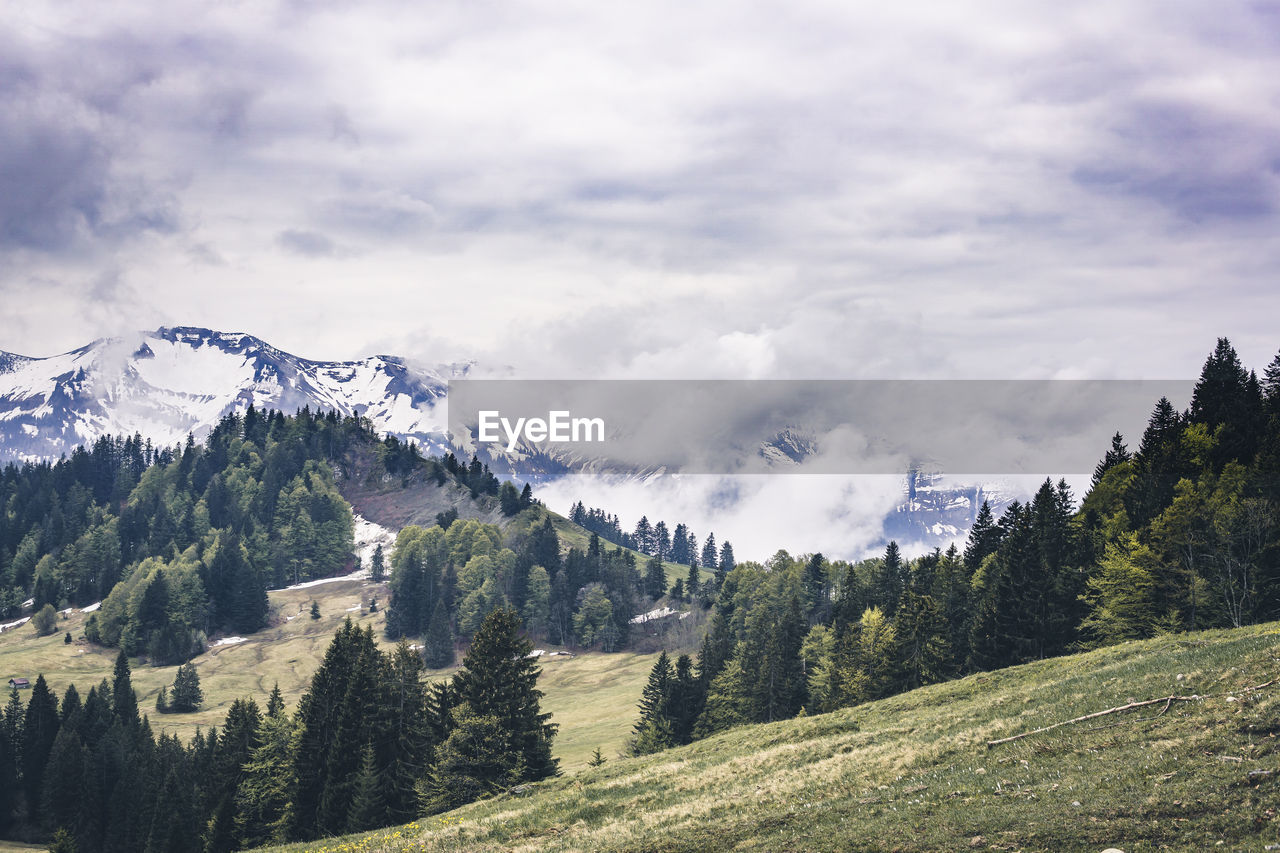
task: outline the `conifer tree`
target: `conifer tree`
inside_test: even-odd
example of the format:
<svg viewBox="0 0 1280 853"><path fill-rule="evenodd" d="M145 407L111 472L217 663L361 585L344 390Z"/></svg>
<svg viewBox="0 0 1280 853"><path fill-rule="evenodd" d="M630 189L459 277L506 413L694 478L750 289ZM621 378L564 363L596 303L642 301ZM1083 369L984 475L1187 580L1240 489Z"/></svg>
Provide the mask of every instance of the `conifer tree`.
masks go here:
<svg viewBox="0 0 1280 853"><path fill-rule="evenodd" d="M44 769L41 814L45 825L52 830L63 829L73 832L77 827L84 785L84 748L79 734L74 725L68 725L59 730Z"/></svg>
<svg viewBox="0 0 1280 853"><path fill-rule="evenodd" d="M824 558L820 552L812 556L806 563L803 576L803 583L806 597L805 608L810 625L825 621L828 589Z"/></svg>
<svg viewBox="0 0 1280 853"><path fill-rule="evenodd" d="M241 845L236 818L237 811L236 794L254 752L260 745L259 735L262 721L258 705L251 699L236 699L229 709L222 732L216 743L210 777L206 784L208 801L212 806L210 819L205 835L205 853L228 853Z"/></svg>
<svg viewBox="0 0 1280 853"><path fill-rule="evenodd" d="M483 798L524 779L525 775L518 753L511 750L506 730L495 716L477 714L469 704L464 703L455 709L452 728L437 751L436 759L419 789L421 808L429 814L447 810Z"/></svg>
<svg viewBox="0 0 1280 853"><path fill-rule="evenodd" d="M272 703L268 702L268 715L262 722L257 743L243 767L243 776L235 795L236 816L235 821L236 833L246 848L286 840L292 817L293 800L297 783L294 761L298 730L293 719L282 712L283 701L275 714L271 713Z"/></svg>
<svg viewBox="0 0 1280 853"><path fill-rule="evenodd" d="M907 585L906 578L908 568L902 559L896 541L890 541L886 547L876 592L876 601L890 618L896 610L901 596Z"/></svg>
<svg viewBox="0 0 1280 853"><path fill-rule="evenodd" d="M276 718L284 714L285 705L281 691L278 682L276 682L266 704L266 715L271 718Z"/></svg>
<svg viewBox="0 0 1280 853"><path fill-rule="evenodd" d="M385 577L385 559L383 547L380 543L375 548L370 563L370 577L373 582L378 583L382 582Z"/></svg>
<svg viewBox="0 0 1280 853"><path fill-rule="evenodd" d="M670 697L673 675L669 657L664 649L652 668L638 704L640 715L633 728L632 755L647 754L636 750L640 749L639 740L646 729L660 722L665 723L664 712ZM646 738L642 746L648 752L658 751L674 744L674 739L670 739L667 743L655 742L651 736ZM670 730L668 726L663 729L666 735L670 736Z"/></svg>
<svg viewBox="0 0 1280 853"><path fill-rule="evenodd" d="M437 669L452 666L455 662L454 640L448 616L445 610L443 598L438 598L435 605L424 641L423 653L426 665L430 668Z"/></svg>
<svg viewBox="0 0 1280 853"><path fill-rule="evenodd" d="M548 722L550 714L540 712L539 703L543 693L535 687L540 670L529 656L533 645L519 634L519 617L511 609L498 609L488 615L473 639L460 671L454 676L453 685L459 705L466 704L477 717L496 719L514 766L520 766L519 776L523 780L534 781L558 774L558 760L551 755L551 743L558 726Z"/></svg>
<svg viewBox="0 0 1280 853"><path fill-rule="evenodd" d="M60 724L57 699L50 690L42 674L39 674L32 688L27 704L21 732L22 737L20 750L23 786L29 815L33 823L38 823L41 817L40 810L43 800L44 773Z"/></svg>
<svg viewBox="0 0 1280 853"><path fill-rule="evenodd" d="M654 526L654 543L655 551L654 556L663 561L670 559L671 546L672 542L670 532L665 522L660 520Z"/></svg>
<svg viewBox="0 0 1280 853"><path fill-rule="evenodd" d="M21 712L16 689L11 689L8 707L0 712L0 832L7 831L12 819L19 789L17 750L20 744L20 720Z"/></svg>
<svg viewBox="0 0 1280 853"><path fill-rule="evenodd" d="M800 662L800 653L806 627L798 599L793 596L769 631L764 643L753 698L752 719L761 722L788 719L796 714L804 704L806 684Z"/></svg>
<svg viewBox="0 0 1280 853"><path fill-rule="evenodd" d="M648 597L656 600L662 598L666 593L667 586L665 569L660 559L655 555L647 561L644 581L645 593Z"/></svg>
<svg viewBox="0 0 1280 853"><path fill-rule="evenodd" d="M198 673L194 664L188 663L179 667L176 673L173 688L172 698L170 706L171 710L177 713L188 713L196 711L203 702L203 695L200 685Z"/></svg>
<svg viewBox="0 0 1280 853"><path fill-rule="evenodd" d="M716 570L719 560L719 551L716 544L714 533L709 533L702 548L699 565L713 572Z"/></svg>
<svg viewBox="0 0 1280 853"><path fill-rule="evenodd" d="M908 590L904 595L894 621L894 637L896 645L896 668L902 690L909 690L944 680L952 675L952 656L946 624L935 600L929 595Z"/></svg>
<svg viewBox="0 0 1280 853"><path fill-rule="evenodd" d="M352 795L346 826L347 832L361 832L384 824L385 810L382 802L379 776L372 745L366 742L361 752L360 766L352 787Z"/></svg>
<svg viewBox="0 0 1280 853"><path fill-rule="evenodd" d="M1114 467L1130 460L1132 456L1124 443L1122 434L1118 431L1112 437L1111 446L1095 468L1092 479L1091 487L1096 487L1101 481L1104 475Z"/></svg>
<svg viewBox="0 0 1280 853"><path fill-rule="evenodd" d="M967 571L972 575L976 571L986 557L994 552L998 546L1001 532L996 523L988 501L984 500L971 527L964 553L964 560Z"/></svg>
<svg viewBox="0 0 1280 853"><path fill-rule="evenodd" d="M691 658L686 654L681 654L677 659L667 701L663 709L663 715L669 722L672 736L676 744L686 744L691 741L694 726L702 708L702 696L699 682L694 672Z"/></svg>

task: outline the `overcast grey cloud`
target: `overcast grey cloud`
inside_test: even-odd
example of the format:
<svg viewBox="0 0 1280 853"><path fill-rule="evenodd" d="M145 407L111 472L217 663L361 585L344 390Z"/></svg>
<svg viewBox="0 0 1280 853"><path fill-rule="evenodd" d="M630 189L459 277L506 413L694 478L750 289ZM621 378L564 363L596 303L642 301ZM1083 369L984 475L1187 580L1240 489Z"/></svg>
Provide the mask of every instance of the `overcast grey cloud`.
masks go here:
<svg viewBox="0 0 1280 853"><path fill-rule="evenodd" d="M306 357L342 358L389 351L433 362L466 358L528 376L727 377L1177 377L1193 374L1219 334L1229 335L1254 366L1274 354L1280 298L1280 5L1147 2L884 4L814 2L586 3L125 3L92 9L74 3L10 4L0 11L0 283L5 321L0 349L44 356L123 329L184 323L251 332Z"/></svg>

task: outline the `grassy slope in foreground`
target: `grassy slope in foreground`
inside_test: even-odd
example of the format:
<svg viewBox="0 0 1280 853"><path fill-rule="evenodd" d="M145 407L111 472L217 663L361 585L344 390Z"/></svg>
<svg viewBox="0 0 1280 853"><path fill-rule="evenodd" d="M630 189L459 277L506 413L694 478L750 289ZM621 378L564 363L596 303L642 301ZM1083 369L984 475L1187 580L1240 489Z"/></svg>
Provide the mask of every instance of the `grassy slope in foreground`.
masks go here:
<svg viewBox="0 0 1280 853"><path fill-rule="evenodd" d="M1263 626L1155 639L965 678L840 712L766 725L744 727L690 746L643 758L611 761L602 767L529 787L522 796L507 795L394 829L276 851L561 850L699 851L704 850L1071 850L1260 849L1280 841L1280 685L1252 693L1241 691L1280 674L1280 623ZM1155 706L1065 727L990 749L986 742L1136 700L1172 695L1206 695L1203 700Z"/></svg>

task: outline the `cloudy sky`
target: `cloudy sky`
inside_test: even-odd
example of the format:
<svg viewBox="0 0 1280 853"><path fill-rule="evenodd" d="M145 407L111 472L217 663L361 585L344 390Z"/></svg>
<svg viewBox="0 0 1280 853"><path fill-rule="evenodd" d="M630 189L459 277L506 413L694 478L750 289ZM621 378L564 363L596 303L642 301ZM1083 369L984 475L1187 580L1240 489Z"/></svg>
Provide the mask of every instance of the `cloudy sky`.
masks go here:
<svg viewBox="0 0 1280 853"><path fill-rule="evenodd" d="M1195 374L1217 335L1230 335L1248 364L1263 366L1280 346L1280 4L1270 2L941 3L755 2L264 2L6 3L0 13L0 349L43 357L119 331L182 323L253 333L302 356L337 359L387 351L439 362L469 357L536 376L895 377L1179 377Z"/></svg>

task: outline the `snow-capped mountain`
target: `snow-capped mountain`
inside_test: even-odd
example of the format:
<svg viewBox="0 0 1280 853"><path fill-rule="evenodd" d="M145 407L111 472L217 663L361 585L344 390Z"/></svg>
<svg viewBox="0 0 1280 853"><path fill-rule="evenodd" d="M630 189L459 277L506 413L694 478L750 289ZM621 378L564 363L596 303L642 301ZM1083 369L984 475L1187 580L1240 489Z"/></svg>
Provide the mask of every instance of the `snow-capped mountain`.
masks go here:
<svg viewBox="0 0 1280 853"><path fill-rule="evenodd" d="M964 542L983 502L987 501L998 518L1017 496L1008 485L1002 483L962 484L949 482L938 472L910 471L905 478L903 499L884 520L884 539L899 542L944 547L951 542Z"/></svg>
<svg viewBox="0 0 1280 853"><path fill-rule="evenodd" d="M246 410L249 405L293 411L304 406L371 418L377 430L416 440L432 450L445 446L445 402L448 379L465 374L469 364L420 369L397 357L381 355L348 362L313 361L288 354L251 335L180 326L97 341L62 355L36 359L0 351L0 460L53 458L106 434L129 435L139 433L162 445L182 441L189 432L201 438L227 413Z"/></svg>
<svg viewBox="0 0 1280 853"><path fill-rule="evenodd" d="M201 439L227 414L253 406L290 412L303 407L368 417L378 431L420 443L427 453L449 450L446 410L449 379L467 376L472 364L420 367L395 356L379 355L353 361L313 361L284 352L251 335L179 326L96 341L66 354L39 359L0 351L0 462L57 458L104 435L141 435L162 446L180 443L190 433ZM909 474L905 482L903 500L884 520L884 538L930 546L963 539L982 500L990 499L997 513L1012 499L997 486L948 484L936 476ZM498 475L542 484L572 473L606 474L623 482L644 482L665 472L663 468L645 468L522 443L509 453L479 449ZM772 470L798 467L820 450L817 439L800 426L788 428L760 444L756 452Z"/></svg>

